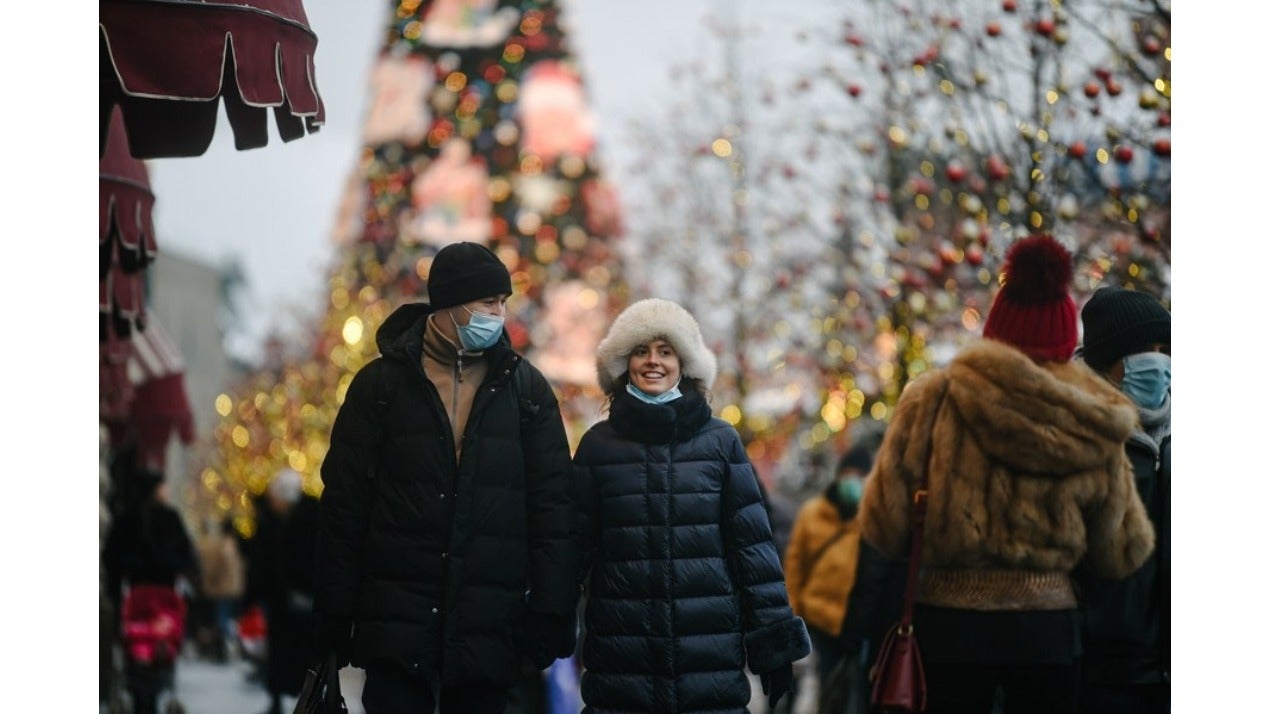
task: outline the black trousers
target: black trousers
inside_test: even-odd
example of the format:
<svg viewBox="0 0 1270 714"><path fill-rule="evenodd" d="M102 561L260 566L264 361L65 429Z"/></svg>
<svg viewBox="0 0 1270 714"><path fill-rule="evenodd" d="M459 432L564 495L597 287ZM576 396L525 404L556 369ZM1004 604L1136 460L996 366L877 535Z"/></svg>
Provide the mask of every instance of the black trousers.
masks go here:
<svg viewBox="0 0 1270 714"><path fill-rule="evenodd" d="M366 677L362 693L362 702L367 714L431 714L439 708L440 714L504 714L508 701L508 689L484 683L445 685L440 687L438 703L438 693L433 691L433 684L426 678L412 676L396 666L372 666L366 668Z"/></svg>
<svg viewBox="0 0 1270 714"><path fill-rule="evenodd" d="M1168 684L1162 683L1131 685L1114 685L1086 683L1082 685L1080 700L1080 714L1167 714L1170 710L1170 692Z"/></svg>
<svg viewBox="0 0 1270 714"><path fill-rule="evenodd" d="M989 714L993 712L999 685L1003 692L1004 714L1076 714L1079 679L1079 665L1031 664L1010 665L970 664L925 661L924 665L928 692L928 714Z"/></svg>
<svg viewBox="0 0 1270 714"><path fill-rule="evenodd" d="M829 633L809 625L807 629L817 658L817 671L822 692L827 683L831 673L844 656L844 649L840 639Z"/></svg>

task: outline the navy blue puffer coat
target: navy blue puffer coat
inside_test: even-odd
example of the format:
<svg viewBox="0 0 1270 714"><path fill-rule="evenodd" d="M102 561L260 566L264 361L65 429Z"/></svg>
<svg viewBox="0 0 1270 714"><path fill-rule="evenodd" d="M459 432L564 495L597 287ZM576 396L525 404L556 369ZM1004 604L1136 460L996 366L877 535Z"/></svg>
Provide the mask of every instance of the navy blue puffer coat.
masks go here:
<svg viewBox="0 0 1270 714"><path fill-rule="evenodd" d="M610 418L593 426L582 438L573 461L579 503L579 535L585 551L586 604L582 694L588 712L744 712L752 694L744 667L761 674L808 655L810 647L804 623L790 609L780 563L756 477L736 431L722 419L712 418L706 400L695 391L665 405L647 405L620 391L611 404Z"/></svg>

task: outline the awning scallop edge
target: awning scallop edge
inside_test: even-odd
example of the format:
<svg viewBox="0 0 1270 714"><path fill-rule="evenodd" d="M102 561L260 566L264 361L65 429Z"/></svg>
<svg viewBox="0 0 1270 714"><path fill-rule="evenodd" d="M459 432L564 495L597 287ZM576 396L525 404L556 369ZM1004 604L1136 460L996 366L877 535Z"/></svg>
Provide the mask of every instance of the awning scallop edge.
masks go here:
<svg viewBox="0 0 1270 714"><path fill-rule="evenodd" d="M99 6L100 150L103 154L112 110L116 105L122 110L133 157L141 158L186 157L204 154L214 134L222 96L238 149L258 148L268 144L267 115L272 109L280 138L288 142L317 130L324 122L325 112L315 79L314 56L317 42L300 0L101 0Z"/></svg>

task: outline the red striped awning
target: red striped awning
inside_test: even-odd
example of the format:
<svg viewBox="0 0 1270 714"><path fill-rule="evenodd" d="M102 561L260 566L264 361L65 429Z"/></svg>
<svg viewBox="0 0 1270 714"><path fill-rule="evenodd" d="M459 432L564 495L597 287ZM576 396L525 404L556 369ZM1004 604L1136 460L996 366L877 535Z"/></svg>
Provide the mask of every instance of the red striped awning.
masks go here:
<svg viewBox="0 0 1270 714"><path fill-rule="evenodd" d="M104 154L99 161L99 310L101 318L100 340L104 343L108 338L107 331L125 340L143 321L145 304L143 271L155 259L157 248L152 218L154 198L144 163L131 155L121 113L117 109L113 114Z"/></svg>
<svg viewBox="0 0 1270 714"><path fill-rule="evenodd" d="M168 444L174 434L184 443L192 443L195 435L193 417L184 381L184 362L176 345L156 317L152 313L144 329L134 334L129 342L130 348L126 364L126 387L121 391L130 391L131 395L123 421L127 428L118 430L120 434L134 434L137 440L138 456L142 462L161 469Z"/></svg>
<svg viewBox="0 0 1270 714"><path fill-rule="evenodd" d="M99 108L100 152L104 154L112 110L121 108L133 156L140 158L201 156L211 143L222 97L238 150L266 146L268 114L272 109L279 136L287 142L318 130L326 115L316 84L314 60L317 38L310 26L301 0L99 0Z"/></svg>

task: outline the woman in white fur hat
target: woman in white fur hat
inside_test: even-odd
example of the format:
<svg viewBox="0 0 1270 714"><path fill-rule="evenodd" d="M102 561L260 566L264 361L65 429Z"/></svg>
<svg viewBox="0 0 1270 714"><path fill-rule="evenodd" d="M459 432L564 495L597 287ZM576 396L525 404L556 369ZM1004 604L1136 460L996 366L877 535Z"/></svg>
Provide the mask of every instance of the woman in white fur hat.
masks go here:
<svg viewBox="0 0 1270 714"><path fill-rule="evenodd" d="M677 303L655 298L635 302L619 315L596 351L599 384L608 396L609 416L584 434L573 460L587 601L582 659L585 668L581 688L586 711L745 712L751 695L745 665L759 676L772 707L791 687L793 662L809 654L807 629L789 606L782 570L754 469L733 426L711 414L706 394L717 373L717 360L705 344L696 320Z"/></svg>

